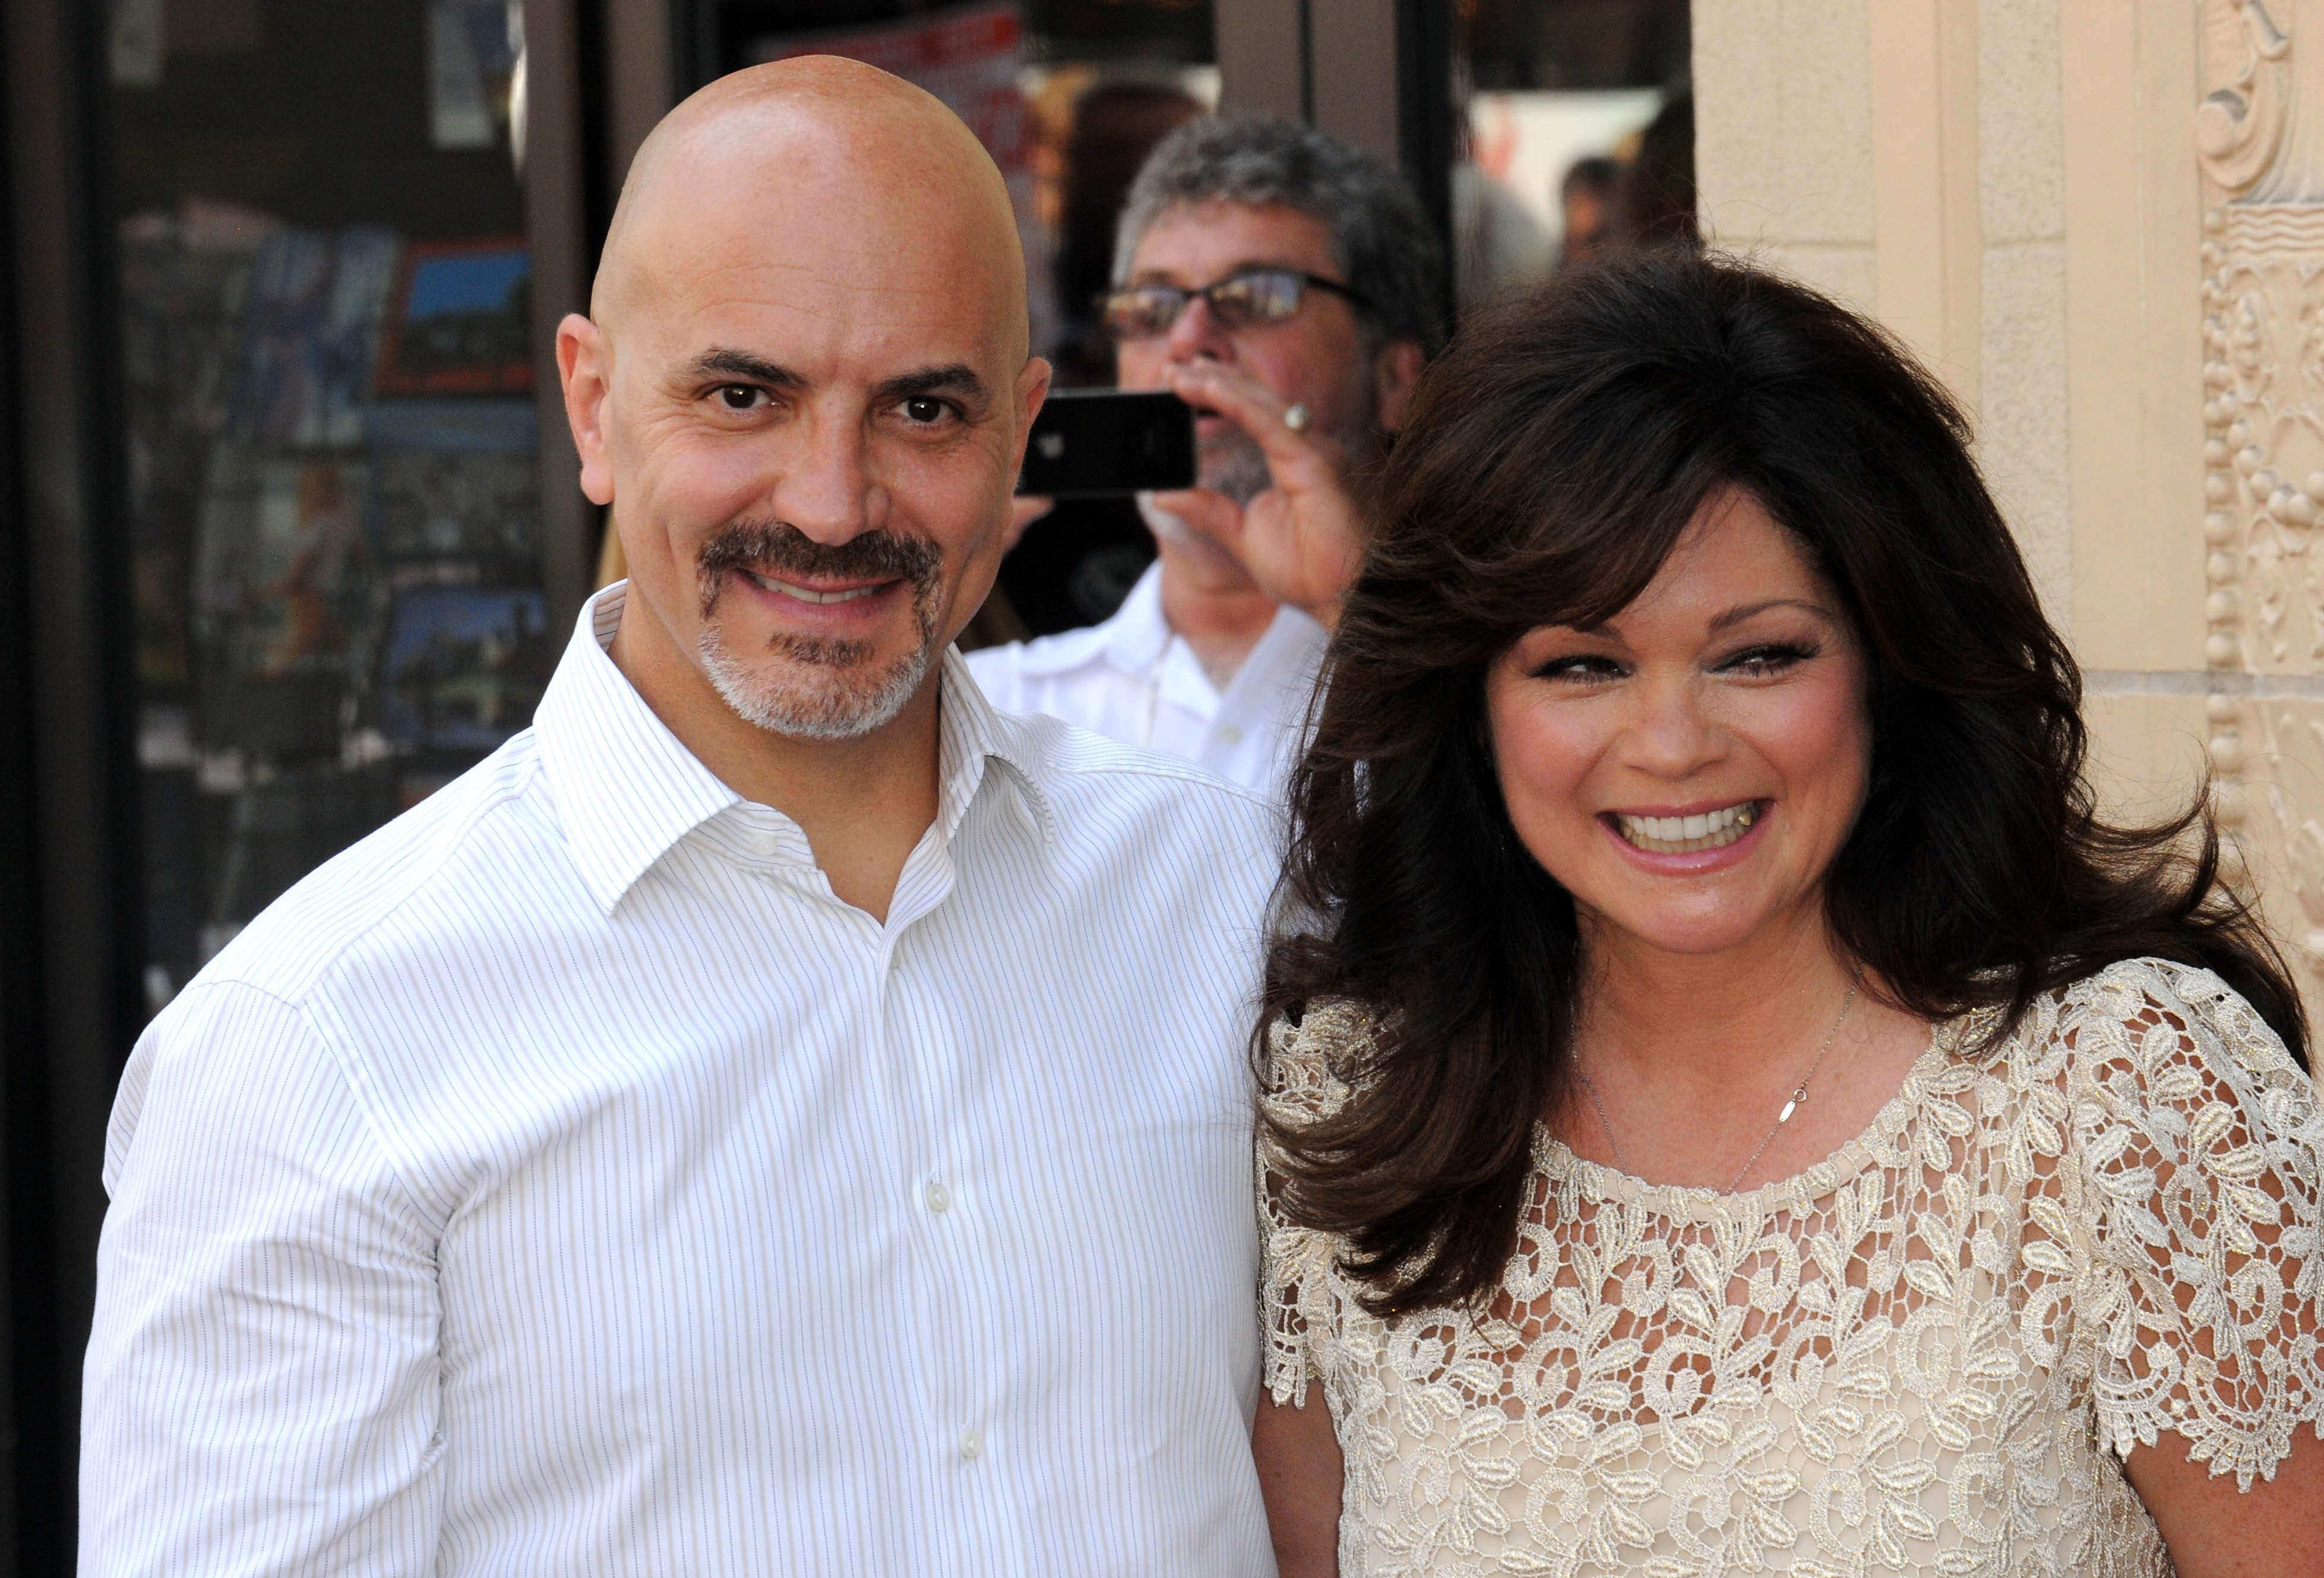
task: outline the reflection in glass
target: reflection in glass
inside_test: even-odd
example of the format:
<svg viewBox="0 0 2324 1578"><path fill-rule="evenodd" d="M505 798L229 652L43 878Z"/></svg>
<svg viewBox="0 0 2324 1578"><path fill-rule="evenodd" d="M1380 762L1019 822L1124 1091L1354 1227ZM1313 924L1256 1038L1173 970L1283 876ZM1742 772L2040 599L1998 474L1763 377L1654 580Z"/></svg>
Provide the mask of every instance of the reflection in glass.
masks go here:
<svg viewBox="0 0 2324 1578"><path fill-rule="evenodd" d="M1692 113L1688 79L1690 19L1687 0L1461 0L1454 73L1462 122L1452 177L1454 288L1464 310L1563 266L1693 234Z"/></svg>
<svg viewBox="0 0 2324 1578"><path fill-rule="evenodd" d="M129 561L137 616L138 752L146 826L148 996L157 1008L255 912L317 864L432 790L529 723L554 650L542 598L525 208L509 150L509 86L519 44L513 6L502 0L392 0L330 9L226 0L164 7L129 0L115 6L110 97L130 483Z"/></svg>

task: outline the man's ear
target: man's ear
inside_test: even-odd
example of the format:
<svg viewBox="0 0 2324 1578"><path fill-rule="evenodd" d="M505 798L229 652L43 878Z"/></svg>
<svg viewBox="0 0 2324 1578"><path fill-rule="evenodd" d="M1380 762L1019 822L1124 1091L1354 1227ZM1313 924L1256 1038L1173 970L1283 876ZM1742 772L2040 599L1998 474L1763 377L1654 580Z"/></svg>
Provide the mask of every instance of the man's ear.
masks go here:
<svg viewBox="0 0 2324 1578"><path fill-rule="evenodd" d="M603 329L586 316L568 313L558 326L556 352L568 424L581 464L580 484L585 496L601 506L613 502L613 476L605 423L605 406L610 392L611 346Z"/></svg>
<svg viewBox="0 0 2324 1578"><path fill-rule="evenodd" d="M1416 387L1425 365L1425 355L1418 339L1404 338L1389 342L1379 349L1374 359L1375 398L1379 426L1383 432L1393 434L1400 431L1406 421Z"/></svg>
<svg viewBox="0 0 2324 1578"><path fill-rule="evenodd" d="M1053 377L1053 368L1046 359L1036 356L1028 359L1018 377L1014 392L1017 401L1019 422L1011 458L1011 484L1022 466L1030 429L1049 392Z"/></svg>

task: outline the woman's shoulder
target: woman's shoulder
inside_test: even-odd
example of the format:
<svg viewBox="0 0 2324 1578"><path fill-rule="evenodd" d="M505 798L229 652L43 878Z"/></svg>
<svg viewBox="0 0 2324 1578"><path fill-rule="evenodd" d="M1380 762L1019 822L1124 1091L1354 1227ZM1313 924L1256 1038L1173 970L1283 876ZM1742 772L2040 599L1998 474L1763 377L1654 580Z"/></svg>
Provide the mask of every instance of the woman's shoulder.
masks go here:
<svg viewBox="0 0 2324 1578"><path fill-rule="evenodd" d="M2315 1424L2324 1386L2313 1309L2324 1287L2324 1124L2314 1085L2253 1005L2213 971L2166 960L2140 957L2111 964L2048 995L2055 1014L2050 1046L2062 1049L2062 1130L2082 1187L2078 1195L2089 1284L2078 1326L2107 1375L2096 1390L2100 1437L2119 1454L2174 1430L2192 1443L2191 1457L2248 1483L2282 1460L2301 1423Z"/></svg>
<svg viewBox="0 0 2324 1578"><path fill-rule="evenodd" d="M1332 998L1309 1002L1301 1012L1279 1014L1268 1026L1265 1098L1277 1121L1307 1121L1336 1112L1364 1080L1378 1043L1382 1020L1376 1008L1351 999Z"/></svg>
<svg viewBox="0 0 2324 1578"><path fill-rule="evenodd" d="M2246 1110L2264 1113L2269 1125L2301 1129L2314 1118L2316 1088L2274 1031L2253 1005L2213 970L2146 955L2117 961L2042 994L2006 1039L1997 1059L2026 1085L2051 1088L2073 1113L2076 1130L2103 1130L2112 1120L2175 1132L2210 1107Z"/></svg>
<svg viewBox="0 0 2324 1578"><path fill-rule="evenodd" d="M2255 1072L2282 1066L2299 1072L2283 1043L2254 1006L2216 973L2207 968L2154 955L2119 960L2047 992L2028 1019L2040 1039L2061 1046L2074 1064L2089 1066L2123 1061L2149 1075L2173 1062L2225 1060Z"/></svg>

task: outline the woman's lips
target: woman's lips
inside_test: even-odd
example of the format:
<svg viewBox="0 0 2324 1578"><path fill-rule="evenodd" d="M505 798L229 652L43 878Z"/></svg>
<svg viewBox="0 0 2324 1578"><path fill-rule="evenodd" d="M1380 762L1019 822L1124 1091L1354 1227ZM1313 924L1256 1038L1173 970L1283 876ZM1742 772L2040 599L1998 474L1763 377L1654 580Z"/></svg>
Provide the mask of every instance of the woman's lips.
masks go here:
<svg viewBox="0 0 2324 1578"><path fill-rule="evenodd" d="M1664 854L1683 854L1733 844L1750 830L1764 808L1764 802L1746 799L1706 811L1675 815L1636 814L1618 811L1610 813L1618 833L1628 842L1646 852Z"/></svg>
<svg viewBox="0 0 2324 1578"><path fill-rule="evenodd" d="M1614 845L1631 863L1660 875L1696 875L1722 869L1746 859L1767 826L1774 806L1773 800L1746 800L1707 810L1665 814L1608 812L1596 818Z"/></svg>

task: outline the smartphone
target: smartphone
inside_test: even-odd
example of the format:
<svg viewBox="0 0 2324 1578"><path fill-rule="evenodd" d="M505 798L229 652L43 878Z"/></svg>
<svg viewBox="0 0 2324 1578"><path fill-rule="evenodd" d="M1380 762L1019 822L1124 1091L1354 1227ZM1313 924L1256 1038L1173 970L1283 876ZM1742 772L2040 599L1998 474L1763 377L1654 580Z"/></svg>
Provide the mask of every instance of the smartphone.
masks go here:
<svg viewBox="0 0 2324 1578"><path fill-rule="evenodd" d="M1055 391L1049 395L1032 427L1017 489L1018 494L1067 498L1118 496L1193 486L1196 473L1194 410L1172 392L1097 389Z"/></svg>

